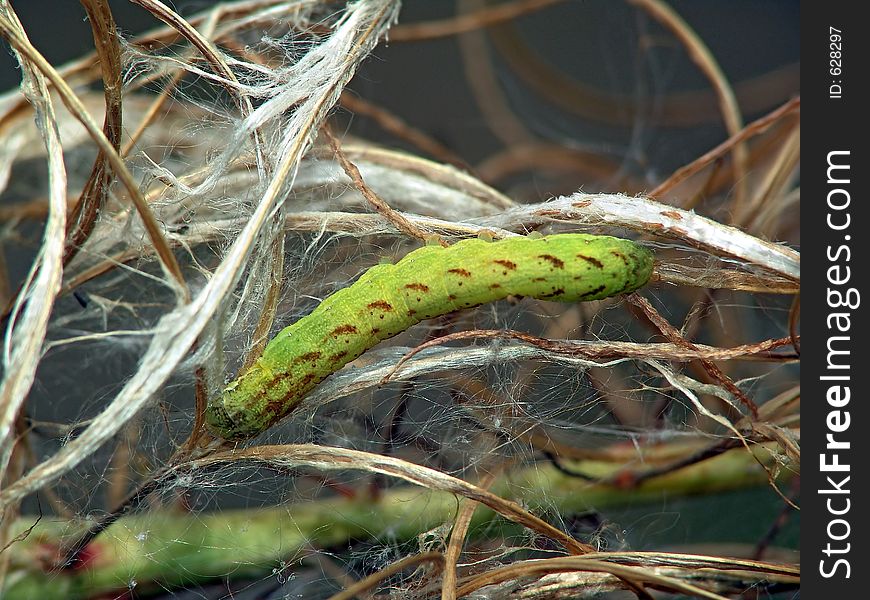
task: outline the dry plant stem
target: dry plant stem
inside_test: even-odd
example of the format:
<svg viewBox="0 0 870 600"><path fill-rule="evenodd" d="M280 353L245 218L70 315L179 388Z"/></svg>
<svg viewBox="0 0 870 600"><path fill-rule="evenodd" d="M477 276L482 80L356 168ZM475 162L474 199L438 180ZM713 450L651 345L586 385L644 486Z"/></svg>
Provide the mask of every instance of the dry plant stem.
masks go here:
<svg viewBox="0 0 870 600"><path fill-rule="evenodd" d="M673 32L686 48L691 59L709 79L717 95L724 122L729 135L736 136L743 127L742 115L731 86L709 49L703 41L685 21L667 4L661 0L628 0L632 5L640 7ZM747 193L746 184L747 150L745 144L738 142L734 147L734 170L735 192L734 215L738 216L742 214Z"/></svg>
<svg viewBox="0 0 870 600"><path fill-rule="evenodd" d="M177 31L195 47L196 47L215 72L232 84L239 84L233 72L208 40L197 31L189 22L158 0L129 0L133 3L143 7ZM239 95L233 85L225 85L226 90L236 101L243 117L249 116L253 111L253 107L249 97ZM259 128L254 128L251 133L257 160L257 164L261 174L265 176L266 160L262 153L262 147L259 141L260 135Z"/></svg>
<svg viewBox="0 0 870 600"><path fill-rule="evenodd" d="M194 370L195 386L194 390L195 398L195 406L194 421L191 428L191 432L185 445L185 449L181 456L186 458L194 454L202 438L204 431L204 417L208 399L208 381L206 369L202 365L198 365ZM197 340L191 350L191 354L195 354L199 341Z"/></svg>
<svg viewBox="0 0 870 600"><path fill-rule="evenodd" d="M772 593L775 589L796 590L800 584L800 569L792 566L733 559L717 559L716 557L657 552L614 552L596 554L594 558L643 567L659 574L692 581L707 581L709 587L724 594L745 595L746 590L767 590ZM584 597L588 596L591 589L599 593L620 589L619 581L612 576L603 574L594 575L567 571L561 574L546 575L530 583L519 583L487 591L486 597L492 600L512 600L517 597L546 599Z"/></svg>
<svg viewBox="0 0 870 600"><path fill-rule="evenodd" d="M618 194L576 194L560 197L549 202L520 206L500 214L472 220L489 226L510 229L520 226L528 227L545 223L562 221L591 226L620 226L646 233L672 238L718 255L732 256L765 269L793 281L800 281L800 254L792 249L754 237L736 228L721 224L697 214L641 197L630 197Z"/></svg>
<svg viewBox="0 0 870 600"><path fill-rule="evenodd" d="M340 142L332 132L330 127L324 126L322 131L328 140L331 148L346 174L352 181L354 185L366 199L373 209L390 221L401 232L412 237L415 237L425 242L429 235L414 224L400 213L392 208L385 202L364 182L359 170L347 157L342 151Z"/></svg>
<svg viewBox="0 0 870 600"><path fill-rule="evenodd" d="M121 91L122 86L120 45L118 40L115 23L110 9L105 0L82 0L82 4L87 12L102 73L106 108L103 127L104 134L116 153L120 147L122 116ZM67 226L67 239L63 260L64 265L68 264L93 230L97 217L107 198L112 181L112 175L102 149L96 157L92 170Z"/></svg>
<svg viewBox="0 0 870 600"><path fill-rule="evenodd" d="M470 170L467 162L449 148L428 134L410 125L393 113L345 90L340 99L342 107L355 114L370 118L384 130L416 147L423 152L440 161L465 170Z"/></svg>
<svg viewBox="0 0 870 600"><path fill-rule="evenodd" d="M10 306L10 316L3 339L2 362L4 367L3 378L0 382L0 485L6 485L7 468L12 457L16 441L15 428L35 376L54 301L60 288L62 273L62 261L66 223L66 196L67 178L56 117L48 88L39 64L34 64L33 50L17 17L7 3L0 5L0 34L9 40L22 69L22 88L36 111L37 122L47 151L48 175L49 215L44 230L42 245L20 291ZM0 505L0 544L8 539L7 532L10 522L5 516L16 513L17 504Z"/></svg>
<svg viewBox="0 0 870 600"><path fill-rule="evenodd" d="M85 85L94 81L98 76L95 68L98 62L97 54L93 52L60 68L59 75L68 82L76 81L76 85ZM222 17L232 19L238 17L248 16L254 11L288 3L287 0L244 0L223 3L216 8ZM153 46L170 45L178 41L180 36L177 29L169 27L161 27L142 34L133 40L133 44L146 49ZM214 15L215 7L194 15L187 21L195 28ZM0 132L5 124L4 118L8 118L26 106L26 101L22 100L19 104L13 105L4 115L0 116ZM283 15L271 12L263 19L270 24L274 23L275 18ZM299 8L298 3L292 2L288 12L296 12ZM258 21L245 19L243 23L252 26L258 25ZM218 41L222 35L228 35L239 27L235 26L226 32L219 33ZM321 0L310 0L309 4L315 4Z"/></svg>
<svg viewBox="0 0 870 600"><path fill-rule="evenodd" d="M8 571L12 558L12 552L5 552L11 545L21 540L32 532L32 528L13 537L12 532L13 525L20 517L20 506L14 505L3 511L0 527L0 597L6 584ZM16 423L14 434L21 439L13 448L7 467L4 473L4 478L13 481L22 475L32 454L32 448L23 423L23 419L19 418ZM39 516L33 526L37 525L42 516L42 506L39 505Z"/></svg>
<svg viewBox="0 0 870 600"><path fill-rule="evenodd" d="M228 293L237 284L255 242L287 189L294 170L322 119L337 99L343 86L353 74L357 66L396 17L399 2L387 0L373 0L351 5L330 38L312 50L334 59L329 71L318 81L317 86L296 108L284 131L278 162L267 187L249 220L206 285L190 303L178 307L163 316L155 327L152 340L140 363L139 369L128 381L122 390L82 434L33 470L0 493L0 507L16 501L59 478L93 453L125 423L149 403L153 395L174 371L202 331L224 304ZM279 103L288 99L280 94L271 100ZM60 90L64 81L53 81ZM304 72L301 80L308 81Z"/></svg>
<svg viewBox="0 0 870 600"><path fill-rule="evenodd" d="M459 596L467 595L483 587L510 580L542 574L564 571L587 571L608 573L641 588L646 585L664 591L677 592L695 597L713 600L729 600L725 597L684 582L674 577L662 576L649 569L621 565L604 561L579 557L557 558L525 561L497 569L493 569L473 579L457 590Z"/></svg>
<svg viewBox="0 0 870 600"><path fill-rule="evenodd" d="M784 205L787 190L797 176L800 159L800 123L796 122L789 135L778 152L768 172L743 214L741 221L737 224L747 230L757 234L762 234L762 225L769 211Z"/></svg>
<svg viewBox="0 0 870 600"><path fill-rule="evenodd" d="M395 458L341 448L303 444L302 445L260 446L225 452L219 452L190 462L189 467L198 468L249 460L293 468L308 467L324 471L337 470L362 470L398 478L419 486L451 492L483 504L509 520L531 529L557 542L572 554L584 554L595 550L590 546L584 544L521 508L519 505L469 483L436 470Z"/></svg>
<svg viewBox="0 0 870 600"><path fill-rule="evenodd" d="M44 76L52 82L61 99L71 113L87 130L93 140L110 163L114 171L126 189L139 215L160 260L161 265L170 281L174 283L173 289L180 300L185 300L189 297L187 287L177 261L164 237L160 226L138 190L138 186L116 151L90 117L85 108L70 87L53 68L26 39L12 29L12 23L4 16L0 15L0 34L4 35L16 51L27 57Z"/></svg>
<svg viewBox="0 0 870 600"><path fill-rule="evenodd" d="M97 541L93 550L109 558L92 569L69 569L53 573L57 585L69 580L82 583L84 590L108 592L117 589L118 581L127 582L132 574L141 584L156 580L172 586L177 579L166 580L167 574L184 575L186 583L194 572L202 578L224 577L239 566L237 561L240 551L268 574L271 565L313 545L332 547L389 530L401 541L412 540L421 533L456 518L456 498L452 493L431 489L425 490L393 485L375 505L366 498L322 498L262 509L187 515L161 511L130 516ZM511 470L510 477L497 482L493 491L540 510L570 513L640 502L657 505L662 495L683 496L761 485L766 481L760 470L753 465L754 455L735 451L647 483L628 494L624 490L561 475L549 465L541 464ZM46 580L41 561L29 557L44 556L46 544L56 548L69 534L69 525L56 522L44 522L15 552L24 559L17 567L17 576ZM622 445L607 449L614 454L605 461L582 461L575 466L604 480L626 463L637 463L637 449ZM653 464L692 452L699 444L652 445L644 450L644 460ZM154 493L184 486L178 477L192 475L210 488L214 480L211 471L186 470L189 465L179 465ZM476 511L473 520L473 531L484 536L499 522L490 511ZM667 564L703 568L718 565L716 558L693 556L678 560L673 556ZM642 563L650 553L608 553L615 560ZM766 443L766 449L757 448L755 453L769 464L773 445ZM13 533L21 532L34 524L32 516L18 523ZM756 565L756 569L780 573L773 565ZM147 541L137 540L137 532L150 531ZM287 528L288 512L300 520ZM262 540L280 536L271 547ZM204 564L200 557L207 552L211 558Z"/></svg>
<svg viewBox="0 0 870 600"><path fill-rule="evenodd" d="M465 499L461 503L459 512L453 524L447 549L444 555L444 573L442 579L442 587L441 600L456 600L457 570L457 563L462 551L473 514L479 505L475 502ZM495 473L488 473L479 481L479 486L484 489L488 489L495 480Z"/></svg>
<svg viewBox="0 0 870 600"><path fill-rule="evenodd" d="M630 302L641 309L643 313L656 327L663 335L673 343L684 346L688 349L695 350L696 346L681 335L679 331L675 328L655 310L647 299L635 293L629 296ZM714 379L722 384L724 388L734 395L750 412L754 418L758 419L758 407L750 398L746 396L720 368L708 359L700 359L700 363L706 372Z"/></svg>
<svg viewBox="0 0 870 600"><path fill-rule="evenodd" d="M387 149L363 143L343 144L343 149L346 155L358 163L369 163L405 175L422 177L435 184L466 194L477 203L497 209L505 209L516 205L513 200L498 190L482 182L478 178L458 169L399 151ZM325 157L326 153L315 148L311 153L316 157Z"/></svg>
<svg viewBox="0 0 870 600"><path fill-rule="evenodd" d="M108 485L105 496L106 506L114 507L122 504L129 491L130 482L135 480L135 476L131 472L131 467L134 463L137 451L135 447L141 433L140 427L141 423L137 418L129 422L122 432L109 461L106 477Z"/></svg>
<svg viewBox="0 0 870 600"><path fill-rule="evenodd" d="M425 349L442 345L450 341L485 338L494 339L515 339L549 352L592 359L605 359L630 358L645 359L654 358L674 361L751 359L754 355L762 355L776 348L793 344L792 338L773 339L753 344L743 345L731 348L720 348L686 343L684 339L670 343L640 343L613 341L556 341L516 331L506 330L470 330L445 335L425 342L417 346L398 361L392 371L381 381L386 384L406 361ZM770 356L768 360L793 360L795 356Z"/></svg>
<svg viewBox="0 0 870 600"><path fill-rule="evenodd" d="M786 116L799 111L800 107L800 96L792 99L768 114L752 122L720 144L688 164L678 169L648 194L649 198L662 198L675 187L679 184L700 171L711 163L720 159L738 144L750 138L763 133Z"/></svg>
<svg viewBox="0 0 870 600"><path fill-rule="evenodd" d="M410 556L393 563L388 567L377 572L363 579L339 593L333 595L327 600L352 600L360 594L373 589L382 581L401 572L409 567L423 563L430 562L437 569L443 568L444 556L438 552L428 552Z"/></svg>
<svg viewBox="0 0 870 600"><path fill-rule="evenodd" d="M465 11L452 18L399 25L390 32L390 42L416 42L452 36L480 29L517 18L565 1L566 0L510 0L496 5L481 7L471 11Z"/></svg>
<svg viewBox="0 0 870 600"><path fill-rule="evenodd" d="M789 316L789 334L793 341L793 345L798 355L800 355L800 339L797 332L800 316L800 295L797 295L794 300L790 309Z"/></svg>
<svg viewBox="0 0 870 600"><path fill-rule="evenodd" d="M0 244L0 306L6 306L11 299L12 295L8 272L7 263L5 256L5 252L2 244ZM3 221L2 216L0 216L0 221Z"/></svg>

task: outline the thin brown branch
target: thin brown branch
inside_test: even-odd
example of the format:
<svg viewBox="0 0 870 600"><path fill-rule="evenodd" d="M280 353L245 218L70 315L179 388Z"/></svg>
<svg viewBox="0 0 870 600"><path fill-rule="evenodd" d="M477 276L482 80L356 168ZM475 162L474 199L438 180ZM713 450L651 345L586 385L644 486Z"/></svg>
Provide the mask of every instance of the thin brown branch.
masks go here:
<svg viewBox="0 0 870 600"><path fill-rule="evenodd" d="M438 489L469 498L487 506L507 519L532 530L555 541L572 554L584 554L594 550L591 546L582 543L516 504L479 487L436 470L395 458L342 448L305 444L298 445L260 446L217 453L189 462L185 468L199 468L250 461L287 466L294 468L307 467L322 471L339 470L361 470L373 473L380 473L431 489Z"/></svg>
<svg viewBox="0 0 870 600"><path fill-rule="evenodd" d="M398 230L410 236L415 237L425 242L432 238L432 234L428 233L420 228L403 215L392 208L371 189L364 181L359 170L347 157L342 150L340 142L327 125L320 129L326 137L334 153L342 168L358 190L375 210L395 225ZM446 245L443 241L441 245Z"/></svg>
<svg viewBox="0 0 870 600"><path fill-rule="evenodd" d="M121 52L115 24L110 8L104 0L82 0L82 4L87 13L102 73L105 102L105 113L103 127L103 133L115 152L119 151L122 128L122 95ZM105 204L112 182L112 173L108 168L108 163L104 152L100 150L95 160L89 177L84 186L80 197L67 224L67 239L64 251L63 264L68 264L92 232L101 209Z"/></svg>
<svg viewBox="0 0 870 600"><path fill-rule="evenodd" d="M478 506L476 502L464 500L454 522L447 549L444 555L444 573L442 579L442 600L456 600L457 574L457 563L462 551L472 517ZM481 488L488 489L495 479L495 473L487 473L479 483Z"/></svg>
<svg viewBox="0 0 870 600"><path fill-rule="evenodd" d="M18 52L27 57L33 64L54 86L63 102L76 119L86 128L90 136L104 154L126 189L139 215L159 258L162 267L176 285L178 294L186 301L189 295L180 267L165 238L159 224L139 191L137 183L112 145L92 120L86 110L69 85L60 75L27 40L19 36L5 17L0 16L0 32Z"/></svg>
<svg viewBox="0 0 870 600"><path fill-rule="evenodd" d="M456 591L460 597L471 593L483 587L521 578L551 573L581 571L608 573L624 581L632 582L635 586L648 585L662 590L678 592L695 597L713 600L727 600L725 597L688 583L674 577L663 576L650 569L622 565L609 562L578 557L567 557L518 562L508 566L490 570L470 580Z"/></svg>
<svg viewBox="0 0 870 600"><path fill-rule="evenodd" d="M768 114L749 124L734 135L688 164L678 169L648 194L650 198L660 199L676 186L701 170L711 163L718 160L726 154L736 145L752 137L763 133L772 125L776 123L786 116L800 109L800 96L792 99Z"/></svg>
<svg viewBox="0 0 870 600"><path fill-rule="evenodd" d="M692 350L697 350L697 346L682 336L678 330L659 314L646 298L638 294L634 293L629 295L629 301L640 309L645 316L652 322L663 335L673 343L680 345ZM700 362L705 371L713 378L718 381L736 398L749 409L754 418L758 418L758 407L751 399L747 397L721 369L707 358L699 358Z"/></svg>
<svg viewBox="0 0 870 600"><path fill-rule="evenodd" d="M658 359L689 362L696 360L702 361L744 359L758 356L772 360L794 360L794 356L786 355L782 357L768 354L771 350L792 344L792 337L767 340L753 344L743 345L731 348L721 348L692 344L680 336L671 343L641 343L610 341L585 342L581 341L564 342L552 340L512 330L469 330L449 334L424 342L403 356L383 379L381 383L387 383L395 372L399 370L403 364L415 355L428 348L442 345L450 341L485 338L515 339L549 352L586 358L593 360L609 360L625 358L646 359Z"/></svg>
<svg viewBox="0 0 870 600"><path fill-rule="evenodd" d="M338 593L330 596L329 600L351 600L361 594L376 587L380 582L401 572L409 567L428 562L433 563L433 567L437 570L443 568L444 560L444 556L438 552L426 552L419 554L410 556L395 562L386 568L374 573L350 586Z"/></svg>

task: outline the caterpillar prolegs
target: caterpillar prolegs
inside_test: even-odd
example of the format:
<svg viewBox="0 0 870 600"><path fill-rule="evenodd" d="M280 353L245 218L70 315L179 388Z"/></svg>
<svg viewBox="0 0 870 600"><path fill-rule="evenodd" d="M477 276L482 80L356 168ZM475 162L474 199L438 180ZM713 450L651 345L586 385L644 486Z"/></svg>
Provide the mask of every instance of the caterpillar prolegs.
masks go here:
<svg viewBox="0 0 870 600"><path fill-rule="evenodd" d="M412 251L396 263L371 266L355 283L328 296L314 311L278 333L265 348L261 357L208 404L205 421L212 432L224 439L244 439L261 433L292 411L312 388L368 349L423 320L515 295L565 302L596 300L633 291L648 283L654 262L651 251L627 239L583 234L558 234L540 237L515 237L493 242L476 239L463 240L447 248L431 245Z"/></svg>

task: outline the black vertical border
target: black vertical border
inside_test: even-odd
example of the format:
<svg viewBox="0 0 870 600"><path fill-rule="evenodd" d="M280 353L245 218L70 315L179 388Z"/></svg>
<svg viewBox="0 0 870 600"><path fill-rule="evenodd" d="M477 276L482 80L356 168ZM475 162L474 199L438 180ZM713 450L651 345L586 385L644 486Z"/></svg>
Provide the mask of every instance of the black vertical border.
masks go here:
<svg viewBox="0 0 870 600"><path fill-rule="evenodd" d="M802 597L809 599L847 600L867 597L867 530L863 525L866 515L870 442L867 390L862 374L870 374L866 359L868 340L865 314L870 307L867 282L870 278L870 213L867 209L866 181L870 176L866 150L870 142L870 98L868 80L870 23L858 13L866 13L866 3L843 0L814 0L801 3L801 70L802 74L801 247L803 269L801 335L802 403L801 537ZM856 307L831 307L831 291L845 292L852 287L861 295ZM849 367L833 370L828 367L830 336L843 336L833 346L850 354L837 354L837 361ZM829 327L832 313L849 313L838 324L850 324L848 333ZM849 472L823 471L822 462L833 463L835 453L840 464L849 464ZM828 400L832 385L848 386L852 396L844 406L842 389L834 394L834 406ZM848 183L829 182L829 160L851 168L832 171L833 179L849 179ZM827 449L828 433L840 442L849 442L849 449ZM831 39L832 27L841 31L839 59ZM834 285L829 278L842 278L850 267L850 281ZM848 375L848 382L822 379L834 375ZM834 211L828 206L829 194L836 205L849 205ZM845 225L848 212L849 226L836 231L828 224ZM847 417L849 424L845 431L832 432L831 427L842 430ZM841 61L841 74L831 71ZM842 516L831 513L848 507Z"/></svg>

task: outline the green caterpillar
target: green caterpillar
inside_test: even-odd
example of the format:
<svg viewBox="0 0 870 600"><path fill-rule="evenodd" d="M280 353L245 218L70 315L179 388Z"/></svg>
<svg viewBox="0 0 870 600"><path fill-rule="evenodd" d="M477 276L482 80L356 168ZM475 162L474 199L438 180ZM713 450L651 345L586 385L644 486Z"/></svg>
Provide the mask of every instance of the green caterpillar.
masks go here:
<svg viewBox="0 0 870 600"><path fill-rule="evenodd" d="M516 237L493 242L476 239L463 240L447 248L430 244L409 253L397 263L372 266L354 284L327 297L313 312L282 330L269 342L260 358L210 402L206 412L206 423L212 432L223 439L240 440L259 434L291 412L314 386L370 348L423 320L514 295L565 302L596 300L636 290L648 282L653 268L653 253L631 241L611 237L580 234L559 234L541 237Z"/></svg>

